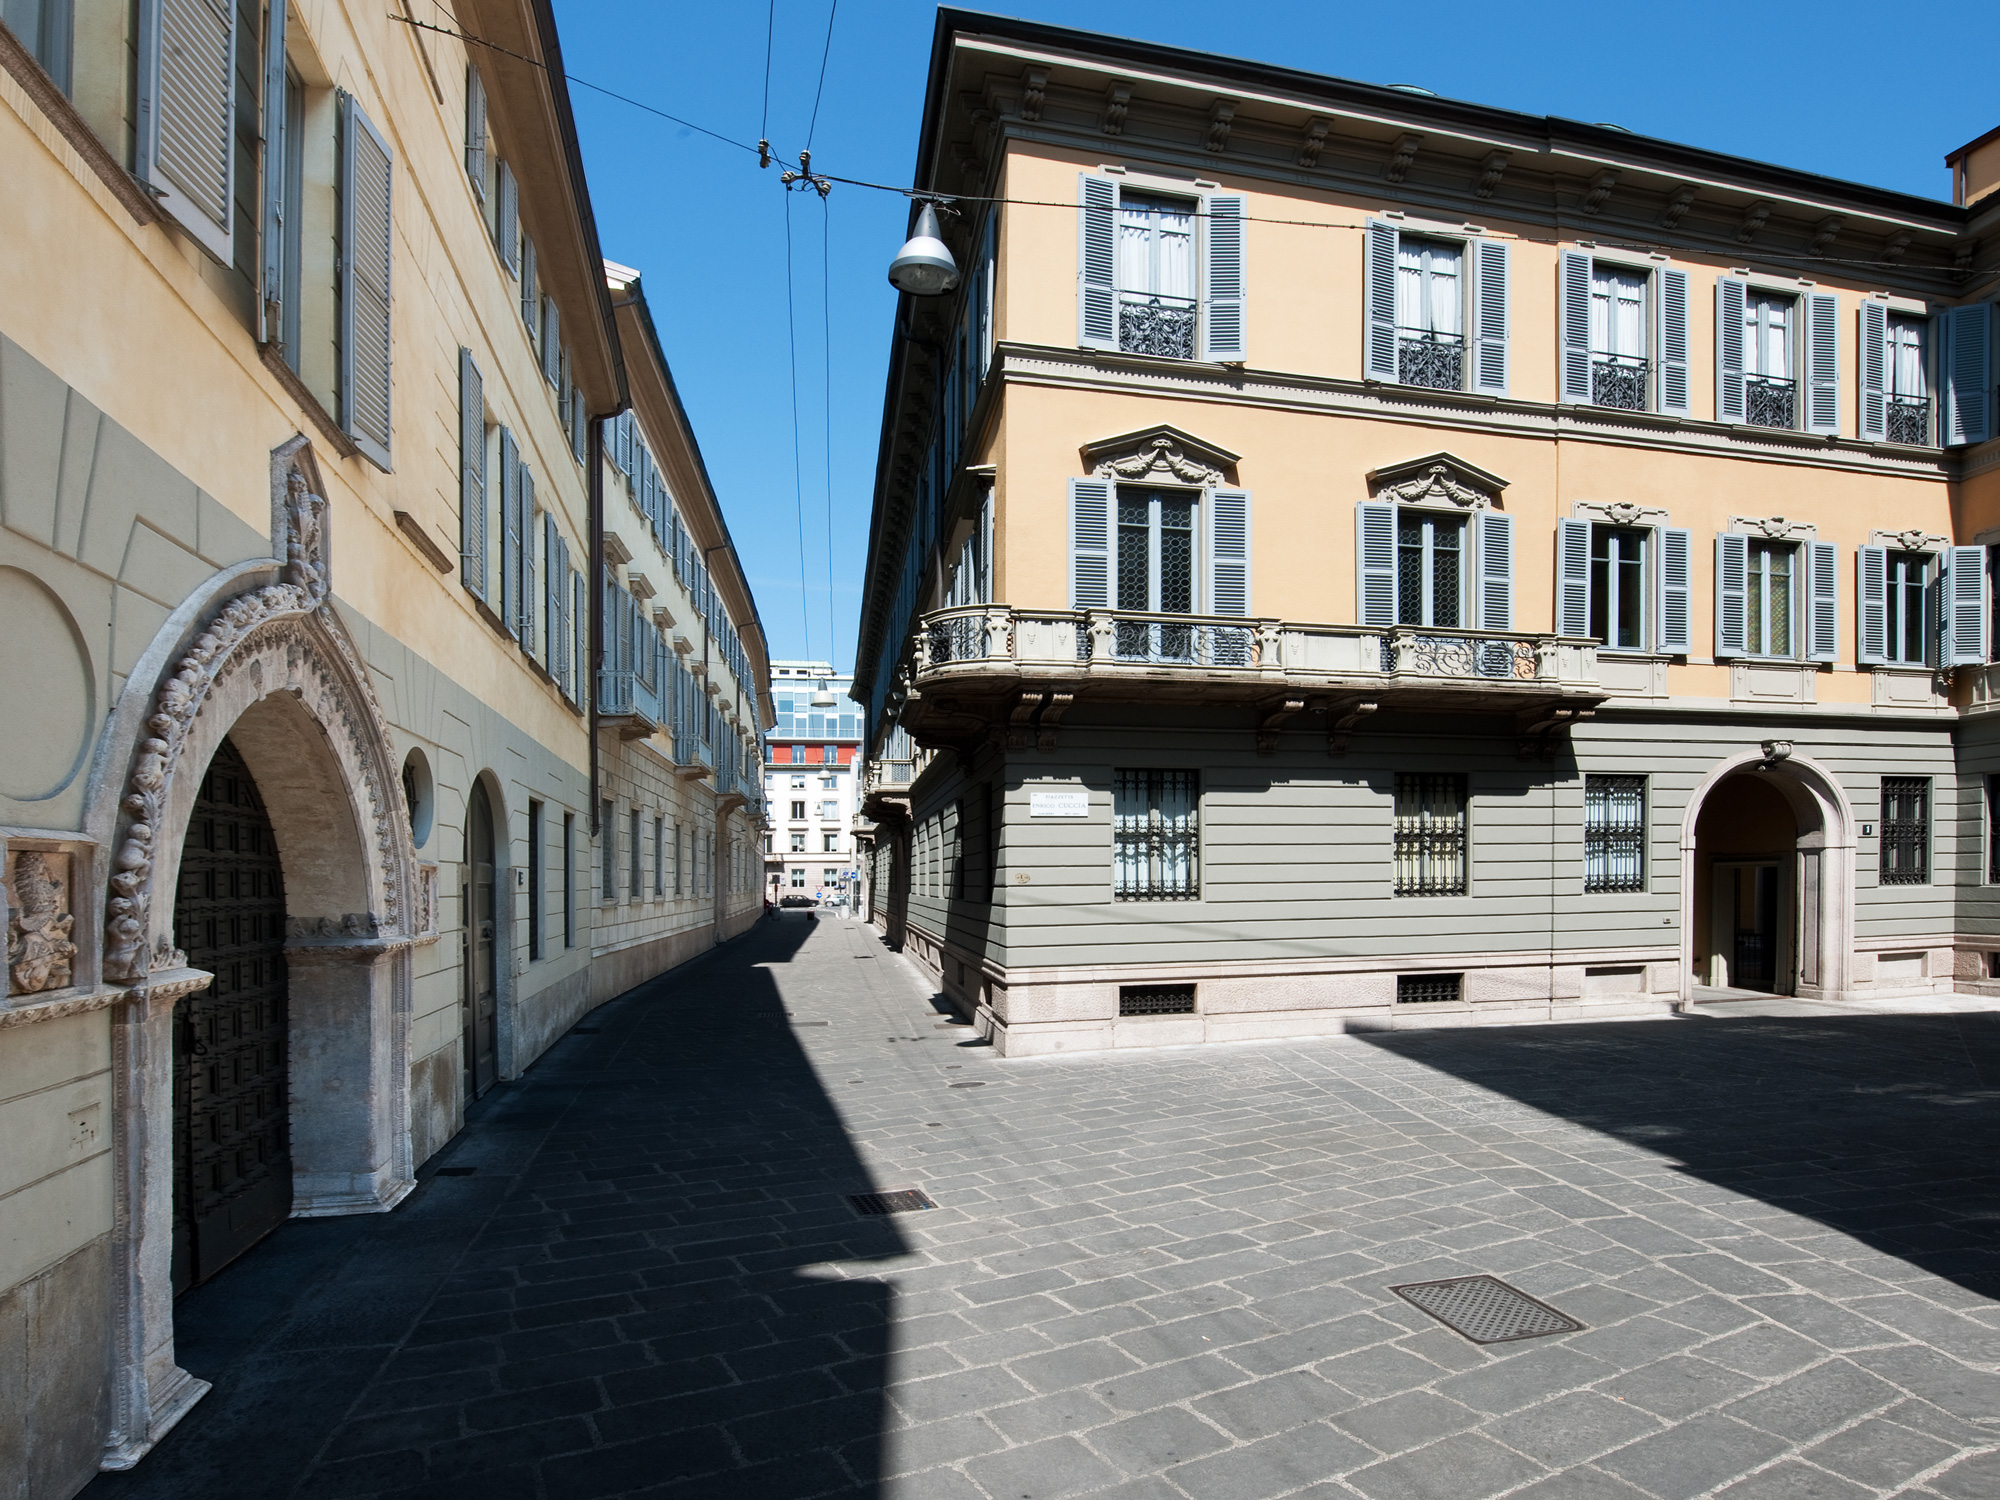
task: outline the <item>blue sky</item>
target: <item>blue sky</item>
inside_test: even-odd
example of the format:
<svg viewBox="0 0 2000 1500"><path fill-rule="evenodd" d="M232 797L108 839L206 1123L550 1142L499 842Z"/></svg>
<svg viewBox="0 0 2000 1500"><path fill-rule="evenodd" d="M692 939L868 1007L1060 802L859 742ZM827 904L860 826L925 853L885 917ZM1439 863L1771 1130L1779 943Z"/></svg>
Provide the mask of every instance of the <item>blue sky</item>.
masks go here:
<svg viewBox="0 0 2000 1500"><path fill-rule="evenodd" d="M755 156L571 84L604 253L638 269L778 658L810 653L851 668L894 296L884 272L901 239L907 208L895 195L839 186L829 201L781 191L777 168L760 172ZM1015 4L1006 13L1375 82L1412 83L1473 102L1592 121L1909 192L1945 197L1944 153L2000 123L2000 5L1802 4L1601 8L1431 0L1419 5L1117 3ZM764 131L767 5L646 0L555 0L569 73L747 143ZM811 148L818 170L878 182L909 182L935 9L905 0L839 0ZM766 134L789 154L806 144L827 33L828 0L776 0ZM796 331L798 462L794 465L793 327ZM790 210L792 314L788 319L787 204Z"/></svg>

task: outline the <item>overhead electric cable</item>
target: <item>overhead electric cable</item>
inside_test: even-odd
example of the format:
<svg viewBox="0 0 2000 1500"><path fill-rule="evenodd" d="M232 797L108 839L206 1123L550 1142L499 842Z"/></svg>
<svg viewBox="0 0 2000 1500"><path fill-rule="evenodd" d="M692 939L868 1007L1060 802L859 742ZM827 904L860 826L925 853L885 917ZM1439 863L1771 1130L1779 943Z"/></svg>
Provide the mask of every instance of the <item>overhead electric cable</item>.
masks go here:
<svg viewBox="0 0 2000 1500"><path fill-rule="evenodd" d="M805 634L804 655L810 661L810 614L806 570L806 547L804 531L796 321L794 287L791 195L788 191L785 197L785 226L788 330L791 376L791 401L795 494L801 587L802 620Z"/></svg>
<svg viewBox="0 0 2000 1500"><path fill-rule="evenodd" d="M832 451L833 442L832 419L830 259L830 200L822 196L823 223L822 250L823 371L825 472L829 630L829 657L838 669L838 634L834 587L834 505Z"/></svg>
<svg viewBox="0 0 2000 1500"><path fill-rule="evenodd" d="M838 0L834 0L830 7L825 41L812 113L805 146L807 152L811 149L821 102L838 4Z"/></svg>
<svg viewBox="0 0 2000 1500"><path fill-rule="evenodd" d="M762 109L760 129L760 139L769 138L768 121L772 59L775 24L775 0L770 0L767 12L767 38Z"/></svg>

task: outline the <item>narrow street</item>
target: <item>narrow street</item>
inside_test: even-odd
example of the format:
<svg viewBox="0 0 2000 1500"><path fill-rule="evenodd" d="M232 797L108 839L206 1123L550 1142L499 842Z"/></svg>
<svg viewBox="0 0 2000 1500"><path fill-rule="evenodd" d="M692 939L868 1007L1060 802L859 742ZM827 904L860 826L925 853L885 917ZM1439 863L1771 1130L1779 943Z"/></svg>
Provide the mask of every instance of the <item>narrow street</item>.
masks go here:
<svg viewBox="0 0 2000 1500"><path fill-rule="evenodd" d="M179 1360L216 1387L137 1469L96 1479L90 1497L459 1496L569 1500L625 1494L1035 1500L1090 1492L1134 1500L1357 1496L1372 1500L1841 1499L1895 1495L1987 1500L2000 1492L1999 1027L1993 1014L1786 1016L1351 1036L1328 1040L1003 1063L935 1009L917 973L863 925L788 913L694 965L602 1007L521 1079L491 1093L406 1203L387 1216L295 1221L178 1306ZM1476 1346L1390 1292L1393 1285L1475 1273L1498 1275L1585 1326L1564 1336ZM868 1218L847 1195L919 1187L935 1210Z"/></svg>

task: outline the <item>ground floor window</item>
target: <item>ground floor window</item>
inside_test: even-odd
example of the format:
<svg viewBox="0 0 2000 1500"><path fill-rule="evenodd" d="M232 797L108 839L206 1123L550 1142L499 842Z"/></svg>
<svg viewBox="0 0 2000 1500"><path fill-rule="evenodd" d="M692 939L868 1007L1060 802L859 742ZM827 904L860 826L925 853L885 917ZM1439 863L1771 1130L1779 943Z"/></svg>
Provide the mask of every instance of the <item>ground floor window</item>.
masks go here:
<svg viewBox="0 0 2000 1500"><path fill-rule="evenodd" d="M2000 776L1988 775L1987 780L1987 879L1989 883L2000 883Z"/></svg>
<svg viewBox="0 0 2000 1500"><path fill-rule="evenodd" d="M1401 773L1396 778L1394 822L1394 892L1400 896L1464 895L1467 890L1467 779L1459 774Z"/></svg>
<svg viewBox="0 0 2000 1500"><path fill-rule="evenodd" d="M1199 773L1180 770L1122 770L1115 772L1114 805L1114 896L1120 900L1191 900L1199 897L1198 827Z"/></svg>
<svg viewBox="0 0 2000 1500"><path fill-rule="evenodd" d="M790 884L793 889L803 889L806 883L804 867L793 867L790 872Z"/></svg>
<svg viewBox="0 0 2000 1500"><path fill-rule="evenodd" d="M1879 844L1879 878L1882 884L1928 884L1928 853L1930 833L1929 778L1884 778L1881 785L1881 824Z"/></svg>
<svg viewBox="0 0 2000 1500"><path fill-rule="evenodd" d="M1585 777L1584 891L1594 893L1642 891L1645 883L1645 825L1646 777L1626 775L1593 775Z"/></svg>

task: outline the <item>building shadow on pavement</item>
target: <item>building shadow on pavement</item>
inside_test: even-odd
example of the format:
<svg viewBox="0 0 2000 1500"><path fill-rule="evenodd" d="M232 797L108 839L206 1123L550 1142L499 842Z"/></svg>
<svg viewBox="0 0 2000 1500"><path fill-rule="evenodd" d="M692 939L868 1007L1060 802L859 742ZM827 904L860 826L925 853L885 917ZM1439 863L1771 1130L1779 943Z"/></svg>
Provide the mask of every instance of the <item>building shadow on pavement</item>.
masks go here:
<svg viewBox="0 0 2000 1500"><path fill-rule="evenodd" d="M95 1497L450 1496L519 1497L872 1495L877 1492L892 1289L883 1281L813 1267L894 1257L906 1249L891 1220L859 1216L847 1198L874 1185L798 1043L768 966L789 963L814 928L787 913L691 965L598 1008L522 1078L478 1103L464 1132L420 1173L420 1188L389 1216L292 1222L175 1308L180 1363L216 1387L133 1472L101 1475L84 1493Z"/></svg>
<svg viewBox="0 0 2000 1500"><path fill-rule="evenodd" d="M1684 1174L1820 1224L1987 1298L2000 1297L2000 1033L2000 1014L1697 1018L1687 1022L1577 1024L1362 1033L1365 1042L1547 1114L1657 1152ZM1554 1182L1519 1190L1572 1219L1611 1218L1625 1210Z"/></svg>

